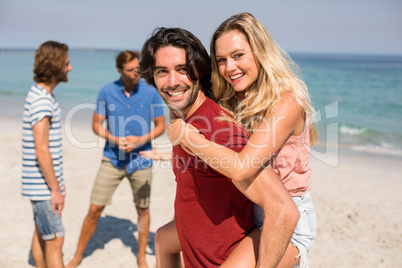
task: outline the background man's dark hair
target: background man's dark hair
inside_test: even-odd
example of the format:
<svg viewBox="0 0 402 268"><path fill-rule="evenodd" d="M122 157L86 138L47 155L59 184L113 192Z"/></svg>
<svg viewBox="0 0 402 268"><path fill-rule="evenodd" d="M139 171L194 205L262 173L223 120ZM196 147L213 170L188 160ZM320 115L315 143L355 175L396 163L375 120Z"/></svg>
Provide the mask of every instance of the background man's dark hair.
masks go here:
<svg viewBox="0 0 402 268"><path fill-rule="evenodd" d="M151 36L144 44L141 51L140 74L146 81L149 84L156 87L153 76L153 72L155 65L155 54L158 49L164 47L171 46L184 49L186 53L186 62L188 75L193 82L199 80L202 90L206 96L214 100L215 100L212 90L211 77L211 67L209 55L199 39L193 35L193 34L186 30L178 28L163 28L156 28Z"/></svg>
<svg viewBox="0 0 402 268"><path fill-rule="evenodd" d="M66 60L68 56L68 45L54 41L47 41L40 45L36 51L35 55L34 68L34 81L38 83L48 83L52 81L62 70L66 63Z"/></svg>

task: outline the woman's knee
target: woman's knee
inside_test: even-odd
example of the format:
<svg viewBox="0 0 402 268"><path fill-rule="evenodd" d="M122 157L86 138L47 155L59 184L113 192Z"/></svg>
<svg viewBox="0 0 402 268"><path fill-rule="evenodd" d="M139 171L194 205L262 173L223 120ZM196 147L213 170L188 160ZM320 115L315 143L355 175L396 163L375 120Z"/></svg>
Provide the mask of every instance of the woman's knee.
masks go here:
<svg viewBox="0 0 402 268"><path fill-rule="evenodd" d="M181 250L180 244L176 228L173 221L161 227L156 231L154 239L155 245L162 252L164 252L170 254L175 254L180 252Z"/></svg>
<svg viewBox="0 0 402 268"><path fill-rule="evenodd" d="M286 251L279 264L278 263L278 268L290 268L295 267L298 263L300 259L300 257L298 257L299 251L290 241L286 250Z"/></svg>
<svg viewBox="0 0 402 268"><path fill-rule="evenodd" d="M154 238L155 245L156 244L160 244L161 242L162 240L163 242L163 230L162 232L160 227L156 232Z"/></svg>

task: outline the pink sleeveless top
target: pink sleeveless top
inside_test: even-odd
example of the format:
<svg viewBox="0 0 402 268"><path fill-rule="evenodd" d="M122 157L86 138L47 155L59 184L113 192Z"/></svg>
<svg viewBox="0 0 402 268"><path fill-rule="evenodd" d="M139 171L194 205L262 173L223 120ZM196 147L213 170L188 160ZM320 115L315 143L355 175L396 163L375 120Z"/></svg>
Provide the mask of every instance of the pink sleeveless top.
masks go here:
<svg viewBox="0 0 402 268"><path fill-rule="evenodd" d="M309 129L308 125L305 125L302 134L298 136L290 136L287 140L272 158L273 162L271 165L273 169L278 175L288 190L291 196L301 196L310 190L310 185L311 181L310 177L311 173L311 169L309 166L310 145L309 138Z"/></svg>

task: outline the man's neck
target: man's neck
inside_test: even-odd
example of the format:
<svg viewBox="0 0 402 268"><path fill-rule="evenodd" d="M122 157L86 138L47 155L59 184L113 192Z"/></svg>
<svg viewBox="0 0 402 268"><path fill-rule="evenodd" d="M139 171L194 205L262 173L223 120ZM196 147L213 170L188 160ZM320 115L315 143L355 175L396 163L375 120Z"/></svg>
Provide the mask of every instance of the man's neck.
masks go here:
<svg viewBox="0 0 402 268"><path fill-rule="evenodd" d="M124 86L124 90L129 93L131 93L135 88L137 84L127 83L126 81L122 80L122 82Z"/></svg>
<svg viewBox="0 0 402 268"><path fill-rule="evenodd" d="M194 112L198 110L199 107L203 104L206 99L206 96L200 89L196 99L187 113L188 114L182 113L180 114L180 113L175 112L175 113L177 117L181 117L181 115L182 114L185 118L186 119L190 117Z"/></svg>
<svg viewBox="0 0 402 268"><path fill-rule="evenodd" d="M123 82L124 86L124 93L127 98L130 98L130 95L133 90L134 90L136 85L130 86L126 86Z"/></svg>
<svg viewBox="0 0 402 268"><path fill-rule="evenodd" d="M54 90L58 83L54 82L45 83L41 82L37 83L37 85L42 87L50 94L52 94L53 90Z"/></svg>

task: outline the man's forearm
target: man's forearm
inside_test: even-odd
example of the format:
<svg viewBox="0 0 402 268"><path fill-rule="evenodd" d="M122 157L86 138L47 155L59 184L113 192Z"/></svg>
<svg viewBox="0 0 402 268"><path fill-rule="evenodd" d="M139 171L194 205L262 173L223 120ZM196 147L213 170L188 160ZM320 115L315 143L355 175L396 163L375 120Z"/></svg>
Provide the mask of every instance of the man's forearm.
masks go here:
<svg viewBox="0 0 402 268"><path fill-rule="evenodd" d="M51 191L60 191L59 183L55 174L53 163L52 159L51 154L48 148L36 148L36 154L38 161L40 169L45 179L47 184Z"/></svg>
<svg viewBox="0 0 402 268"><path fill-rule="evenodd" d="M60 186L55 173L54 168L52 157L48 147L44 146L36 149L36 154L40 168L47 184L50 189L51 193L52 212L55 213L56 209L58 210L58 215L60 218L64 205L64 200L65 196L61 192Z"/></svg>
<svg viewBox="0 0 402 268"><path fill-rule="evenodd" d="M93 128L95 134L104 139L114 144L118 144L118 138L114 136L106 129L102 127L96 127L98 128Z"/></svg>
<svg viewBox="0 0 402 268"><path fill-rule="evenodd" d="M94 113L93 116L92 125L92 129L95 134L109 142L113 143L114 144L119 145L119 138L111 134L107 129L103 127L103 123L105 122L106 118L105 116L100 115L96 113Z"/></svg>
<svg viewBox="0 0 402 268"><path fill-rule="evenodd" d="M155 128L145 135L141 136L133 136L131 135L126 137L125 139L127 142L127 144L123 144L119 147L126 152L130 152L135 149L151 141L162 134L164 130L158 129L159 128Z"/></svg>
<svg viewBox="0 0 402 268"><path fill-rule="evenodd" d="M129 144L127 145L132 148L131 149L131 150L149 142L163 134L165 130L165 121L164 117L159 117L154 120L155 126L151 131L146 134L142 136L127 136L126 139Z"/></svg>
<svg viewBox="0 0 402 268"><path fill-rule="evenodd" d="M277 267L283 256L288 246L298 220L298 211L293 210L293 208L288 205L277 210L264 211L265 215L260 241L259 256L257 267Z"/></svg>
<svg viewBox="0 0 402 268"><path fill-rule="evenodd" d="M148 134L144 135L145 140L144 144L145 143L149 142L163 134L163 133L165 129L163 125L163 127L159 126L157 126L151 130Z"/></svg>

